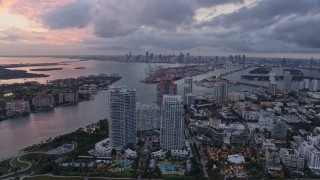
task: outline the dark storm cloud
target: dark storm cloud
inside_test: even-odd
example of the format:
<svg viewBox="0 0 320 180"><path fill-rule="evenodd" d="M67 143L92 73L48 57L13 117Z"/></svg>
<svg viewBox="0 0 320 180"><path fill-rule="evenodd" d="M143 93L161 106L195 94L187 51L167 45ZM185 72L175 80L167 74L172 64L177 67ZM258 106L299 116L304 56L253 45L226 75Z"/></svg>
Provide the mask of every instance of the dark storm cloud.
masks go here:
<svg viewBox="0 0 320 180"><path fill-rule="evenodd" d="M297 0L293 1L289 0L262 0L252 7L244 7L229 14L223 14L207 22L197 25L197 28L209 27L214 28L220 27L225 29L226 32L213 33L217 39L223 38L225 41L221 42L223 45L228 46L232 49L242 51L254 51L263 52L267 51L272 52L286 51L297 52L317 52L317 49L309 49L312 48L320 48L320 41L317 37L317 32L319 32L319 25L320 9L319 2L315 0Z"/></svg>
<svg viewBox="0 0 320 180"><path fill-rule="evenodd" d="M272 34L274 37L285 42L290 43L294 43L299 45L303 47L311 48L315 48L319 49L320 47L320 38L318 38L318 34L320 31L320 14L319 14L315 16L299 17L290 18L288 21L281 23L274 28Z"/></svg>
<svg viewBox="0 0 320 180"><path fill-rule="evenodd" d="M148 0L143 2L145 2L144 6L138 15L137 20L139 22L143 25L153 26L154 27L166 29L174 29L179 25L187 22L191 22L195 12L193 11L195 10L191 5L191 4L186 1L180 0Z"/></svg>
<svg viewBox="0 0 320 180"><path fill-rule="evenodd" d="M83 28L92 25L93 32L96 37L92 40L83 41L83 43L95 49L120 51L133 49L142 50L147 47L151 49L183 50L194 49L208 49L230 51L255 52L272 52L276 53L289 52L317 52L320 47L320 40L317 35L320 30L320 8L318 0L257 0L254 5L247 7L246 6L227 14L222 14L208 21L202 22L198 22L194 17L198 8L203 8L232 3L239 5L243 5L245 0L138 0L134 1L104 0L78 0L72 3L57 7L43 16L44 24L51 29Z"/></svg>
<svg viewBox="0 0 320 180"><path fill-rule="evenodd" d="M125 36L137 30L138 29L127 27L123 25L116 20L108 20L104 17L98 17L94 24L94 32L96 36L101 37L105 37L109 38L121 36Z"/></svg>
<svg viewBox="0 0 320 180"><path fill-rule="evenodd" d="M236 4L240 4L244 3L244 0L197 0L198 3L202 5L211 6L225 4L232 4L230 3Z"/></svg>
<svg viewBox="0 0 320 180"><path fill-rule="evenodd" d="M59 6L45 14L42 18L45 26L51 29L58 29L77 28L83 28L87 27L88 24L92 18L91 12L92 6L89 2L90 1L81 0L77 0L77 1L60 6Z"/></svg>
<svg viewBox="0 0 320 180"><path fill-rule="evenodd" d="M228 28L239 28L243 29L262 28L273 24L279 21L284 17L291 15L301 15L319 13L319 5L318 1L314 0L294 0L296 1L288 0L262 0L258 4L252 7L244 7L232 13L228 14L224 14L219 16L204 24L204 25L221 26Z"/></svg>

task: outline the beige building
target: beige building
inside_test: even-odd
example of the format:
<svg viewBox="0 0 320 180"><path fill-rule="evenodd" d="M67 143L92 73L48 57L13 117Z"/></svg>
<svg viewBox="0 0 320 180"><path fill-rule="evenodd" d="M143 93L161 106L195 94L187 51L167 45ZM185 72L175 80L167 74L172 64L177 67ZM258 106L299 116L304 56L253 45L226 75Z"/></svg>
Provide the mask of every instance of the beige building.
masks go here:
<svg viewBox="0 0 320 180"><path fill-rule="evenodd" d="M32 105L36 108L52 108L54 105L54 97L50 94L46 95L40 96L39 95L33 98L32 101Z"/></svg>
<svg viewBox="0 0 320 180"><path fill-rule="evenodd" d="M29 113L30 111L30 106L29 101L20 100L16 100L14 101L8 102L6 103L6 107L7 115L9 116L19 114L25 113Z"/></svg>

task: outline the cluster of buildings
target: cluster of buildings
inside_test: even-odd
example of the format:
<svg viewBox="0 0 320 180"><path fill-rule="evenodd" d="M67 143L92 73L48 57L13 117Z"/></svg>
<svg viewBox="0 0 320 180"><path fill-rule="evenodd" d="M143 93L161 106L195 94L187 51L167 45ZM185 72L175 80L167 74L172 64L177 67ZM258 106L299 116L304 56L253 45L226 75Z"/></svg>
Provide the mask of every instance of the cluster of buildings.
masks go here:
<svg viewBox="0 0 320 180"><path fill-rule="evenodd" d="M155 106L136 104L136 91L133 89L128 89L124 87L110 87L108 96L109 112L109 131L110 147L119 148L125 147L131 144L136 144L137 140L137 130L146 130L156 128L160 128L160 145L163 150L179 150L183 148L184 132L183 105L183 101L181 96L174 95L167 95L161 94L162 102L159 102L161 106ZM169 89L172 87L169 83L168 86L163 87ZM165 91L169 94L170 91Z"/></svg>
<svg viewBox="0 0 320 180"><path fill-rule="evenodd" d="M57 104L70 103L74 103L78 102L78 93L76 92L63 92L58 94L58 100L55 100L55 98L53 95L49 94L42 95L38 95L34 97L29 101L30 100L13 100L9 102L6 102L6 106L5 107L7 116L11 116L20 114L29 113L32 111L30 110L48 109L52 108Z"/></svg>
<svg viewBox="0 0 320 180"><path fill-rule="evenodd" d="M30 113L31 112L30 108L30 104L29 101L21 100L13 100L15 101L8 102L7 101L6 106L5 108L7 112L7 116L10 116L18 114Z"/></svg>
<svg viewBox="0 0 320 180"><path fill-rule="evenodd" d="M302 90L306 89L312 91L313 91L313 92L318 90L318 80L316 79L311 79L313 80L307 79L302 79L304 80L300 82L300 90Z"/></svg>
<svg viewBox="0 0 320 180"><path fill-rule="evenodd" d="M184 134L185 127L184 114L184 103L194 103L194 97L192 94L192 78L186 78L184 88L184 97L177 95L177 87L172 78L161 78L157 88L157 105L151 105L141 104L136 102L136 89L128 89L124 86L113 86L108 89L108 108L109 132L108 147L118 149L137 144L137 131L142 131L154 129L160 129L160 148L165 151L171 151L175 154L180 153L185 154L185 151L179 151L185 147ZM104 148L105 151L107 152L111 149ZM108 154L108 153L99 153L102 154Z"/></svg>
<svg viewBox="0 0 320 180"><path fill-rule="evenodd" d="M308 166L312 171L318 175L320 174L320 137L318 136L308 136L306 140L301 143L298 149L300 154L304 157Z"/></svg>

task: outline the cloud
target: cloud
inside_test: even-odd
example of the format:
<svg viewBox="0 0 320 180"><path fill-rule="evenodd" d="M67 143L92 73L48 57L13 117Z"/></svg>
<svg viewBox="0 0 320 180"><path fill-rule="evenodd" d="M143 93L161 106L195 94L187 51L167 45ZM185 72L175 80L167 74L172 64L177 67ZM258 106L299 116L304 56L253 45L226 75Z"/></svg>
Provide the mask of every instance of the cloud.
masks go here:
<svg viewBox="0 0 320 180"><path fill-rule="evenodd" d="M91 14L92 6L89 2L90 1L82 0L76 0L76 1L59 6L52 10L48 12L42 17L44 25L50 29L56 29L77 28L86 28L92 18L92 12Z"/></svg>
<svg viewBox="0 0 320 180"><path fill-rule="evenodd" d="M303 53L318 52L320 45L317 35L320 29L319 21L320 15L319 1L314 0L264 0L136 0L122 1L116 0L22 0L15 4L15 13L27 12L26 16L40 18L42 24L48 32L44 32L38 35L32 35L33 39L38 39L42 37L52 44L65 44L69 41L75 44L86 46L93 51L104 50L119 52L129 50L145 51L145 49L152 50L183 51L196 50L234 52L260 52L267 53L298 52ZM19 34L15 34L19 37L27 37ZM205 17L199 18L199 13Z"/></svg>
<svg viewBox="0 0 320 180"><path fill-rule="evenodd" d="M279 23L278 25L273 28L272 34L275 38L283 41L289 43L294 43L301 46L301 47L310 48L314 48L318 51L320 47L320 40L317 36L317 35L320 31L320 12L319 14L299 17L295 16L291 18L284 22Z"/></svg>
<svg viewBox="0 0 320 180"><path fill-rule="evenodd" d="M13 5L16 3L17 3L18 0L0 0L0 12L7 10Z"/></svg>
<svg viewBox="0 0 320 180"><path fill-rule="evenodd" d="M197 0L197 1L199 4L209 6L207 5L212 6L224 4L240 4L244 3L244 0Z"/></svg>
<svg viewBox="0 0 320 180"><path fill-rule="evenodd" d="M95 21L94 26L94 32L96 36L110 38L112 37L123 36L127 35L137 30L138 29L127 27L119 23L119 21L115 20L107 20L107 19L103 17L100 17Z"/></svg>
<svg viewBox="0 0 320 180"><path fill-rule="evenodd" d="M4 37L0 37L0 40L7 41L17 41L23 39L23 38L17 35L8 35Z"/></svg>
<svg viewBox="0 0 320 180"><path fill-rule="evenodd" d="M178 0L173 1L171 0L146 0L144 6L138 15L137 20L139 22L143 25L151 26L153 27L165 29L174 29L179 25L188 22L188 23L192 22L192 19L195 13L194 10L195 10L188 1Z"/></svg>
<svg viewBox="0 0 320 180"><path fill-rule="evenodd" d="M262 0L251 7L244 7L238 10L228 14L224 14L213 18L209 21L198 24L195 28L202 29L202 28L221 29L227 32L213 33L218 39L223 37L227 43L221 42L232 49L240 51L267 52L317 52L318 50L312 48L319 48L319 38L316 37L319 30L319 24L320 8L319 3L315 1L296 0L293 4L290 0Z"/></svg>
<svg viewBox="0 0 320 180"><path fill-rule="evenodd" d="M249 29L255 28L259 29L273 24L279 21L283 18L287 16L294 15L304 15L310 13L314 14L315 13L319 13L319 4L315 1L295 0L294 3L290 0L262 0L257 3L252 7L244 7L232 13L227 14L223 14L219 16L212 19L211 21L203 23L204 26L221 26L226 28L230 28Z"/></svg>

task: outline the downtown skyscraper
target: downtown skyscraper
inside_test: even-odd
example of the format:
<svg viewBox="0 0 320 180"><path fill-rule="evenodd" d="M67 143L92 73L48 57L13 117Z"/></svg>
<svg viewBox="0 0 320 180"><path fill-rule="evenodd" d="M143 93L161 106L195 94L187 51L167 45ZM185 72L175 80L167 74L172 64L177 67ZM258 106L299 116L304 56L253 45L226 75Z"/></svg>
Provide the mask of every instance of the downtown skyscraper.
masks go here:
<svg viewBox="0 0 320 180"><path fill-rule="evenodd" d="M219 103L225 102L228 101L228 86L227 82L219 82L214 85L214 99Z"/></svg>
<svg viewBox="0 0 320 180"><path fill-rule="evenodd" d="M108 111L109 118L108 116L109 126L109 133L110 145L113 147L120 148L126 146L130 144L136 144L136 89L128 89L123 86L115 87L113 86L109 88L108 95Z"/></svg>
<svg viewBox="0 0 320 180"><path fill-rule="evenodd" d="M291 91L292 77L291 73L288 71L284 71L283 80L283 84L284 82L283 87L283 96L288 96L288 95L290 92Z"/></svg>
<svg viewBox="0 0 320 180"><path fill-rule="evenodd" d="M273 96L276 95L277 88L277 84L275 76L277 75L273 74L270 74L269 79L269 91L268 89L269 94Z"/></svg>
<svg viewBox="0 0 320 180"><path fill-rule="evenodd" d="M183 94L184 92L183 96L184 100L183 98L185 105L187 102L187 97L188 93L189 95L193 93L193 78L191 77L186 77L184 81L184 90Z"/></svg>
<svg viewBox="0 0 320 180"><path fill-rule="evenodd" d="M183 148L184 144L184 133L185 125L184 127L183 108L183 101L181 97L182 96L178 96L166 95L163 97L162 110L161 117L160 138L160 145L161 149L168 150L180 150Z"/></svg>

